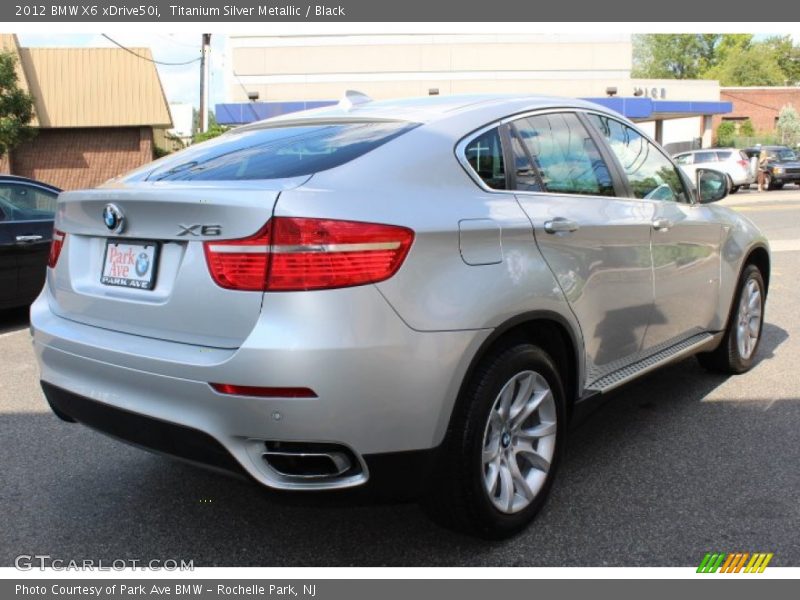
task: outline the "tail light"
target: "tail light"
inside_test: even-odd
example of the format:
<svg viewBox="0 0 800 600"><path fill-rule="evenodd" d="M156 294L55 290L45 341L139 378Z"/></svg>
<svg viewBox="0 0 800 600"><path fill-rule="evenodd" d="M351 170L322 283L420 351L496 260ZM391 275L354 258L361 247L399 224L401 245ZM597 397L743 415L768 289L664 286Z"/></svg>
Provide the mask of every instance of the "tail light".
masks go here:
<svg viewBox="0 0 800 600"><path fill-rule="evenodd" d="M378 282L389 278L397 271L405 259L414 237L413 231L404 227L371 223L323 219L276 217L268 222L264 228L252 237L236 240L205 242L204 249L211 276L218 285L230 289L245 290L290 291L339 288Z"/></svg>
<svg viewBox="0 0 800 600"><path fill-rule="evenodd" d="M48 267L55 268L58 260L65 240L66 234L60 230L54 229L48 258Z"/></svg>
<svg viewBox="0 0 800 600"><path fill-rule="evenodd" d="M747 168L749 167L749 162L746 160L741 160L737 161L739 165L746 169Z"/></svg>

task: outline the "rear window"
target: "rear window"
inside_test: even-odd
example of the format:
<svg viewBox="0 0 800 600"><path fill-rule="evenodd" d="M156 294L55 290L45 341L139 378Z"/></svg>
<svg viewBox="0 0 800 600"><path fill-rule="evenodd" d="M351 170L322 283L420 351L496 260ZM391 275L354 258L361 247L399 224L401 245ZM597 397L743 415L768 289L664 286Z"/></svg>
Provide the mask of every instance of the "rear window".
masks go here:
<svg viewBox="0 0 800 600"><path fill-rule="evenodd" d="M717 162L717 154L713 152L699 152L695 154L695 163Z"/></svg>
<svg viewBox="0 0 800 600"><path fill-rule="evenodd" d="M337 167L357 158L414 128L417 124L402 122L363 122L359 123L332 123L263 128L231 133L183 151L167 159L154 170L147 173L145 179L150 181L235 180L277 179L307 175Z"/></svg>

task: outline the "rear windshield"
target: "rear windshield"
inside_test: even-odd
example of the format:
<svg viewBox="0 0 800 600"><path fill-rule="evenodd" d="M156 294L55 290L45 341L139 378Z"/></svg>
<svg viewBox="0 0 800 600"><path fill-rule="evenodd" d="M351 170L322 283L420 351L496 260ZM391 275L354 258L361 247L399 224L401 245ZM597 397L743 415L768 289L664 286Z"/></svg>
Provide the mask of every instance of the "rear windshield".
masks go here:
<svg viewBox="0 0 800 600"><path fill-rule="evenodd" d="M405 122L362 122L358 123L334 123L262 128L228 134L178 153L147 174L145 179L151 181L186 180L248 180L286 178L307 175L339 166L361 156L418 125Z"/></svg>

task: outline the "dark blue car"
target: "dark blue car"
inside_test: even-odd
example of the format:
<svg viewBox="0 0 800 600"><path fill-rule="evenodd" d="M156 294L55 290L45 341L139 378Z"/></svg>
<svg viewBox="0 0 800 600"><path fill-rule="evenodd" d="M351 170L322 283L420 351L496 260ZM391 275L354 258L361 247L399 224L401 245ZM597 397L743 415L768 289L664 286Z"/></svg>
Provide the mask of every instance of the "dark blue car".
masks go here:
<svg viewBox="0 0 800 600"><path fill-rule="evenodd" d="M56 199L61 190L48 184L18 176L0 175L0 310L30 304L43 288L52 236Z"/></svg>

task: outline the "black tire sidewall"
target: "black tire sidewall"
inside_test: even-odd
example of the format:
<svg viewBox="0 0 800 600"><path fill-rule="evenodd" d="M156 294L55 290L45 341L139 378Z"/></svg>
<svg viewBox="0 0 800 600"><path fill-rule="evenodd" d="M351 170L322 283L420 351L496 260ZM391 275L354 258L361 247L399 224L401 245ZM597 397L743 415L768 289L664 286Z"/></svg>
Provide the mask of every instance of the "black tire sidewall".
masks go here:
<svg viewBox="0 0 800 600"><path fill-rule="evenodd" d="M553 361L543 350L531 344L518 344L503 352L479 380L471 388L471 402L467 415L463 449L465 462L468 469L467 479L474 505L476 524L480 532L488 537L506 537L518 531L534 518L545 502L557 470L564 445L566 429L565 397L560 377ZM509 514L503 513L494 506L486 493L483 480L483 465L481 457L483 448L483 438L490 412L502 387L515 375L528 370L537 372L546 379L555 399L557 418L556 447L545 484L530 505L517 513Z"/></svg>
<svg viewBox="0 0 800 600"><path fill-rule="evenodd" d="M728 332L728 351L731 365L735 371L741 373L747 371L753 366L763 335L763 328L765 312L765 302L766 298L764 282L760 271L756 266L751 264L746 267L740 278L734 304L731 311ZM761 292L762 302L762 307L760 319L759 334L755 347L748 358L744 360L739 351L737 337L739 307L748 282L752 279L756 280Z"/></svg>

